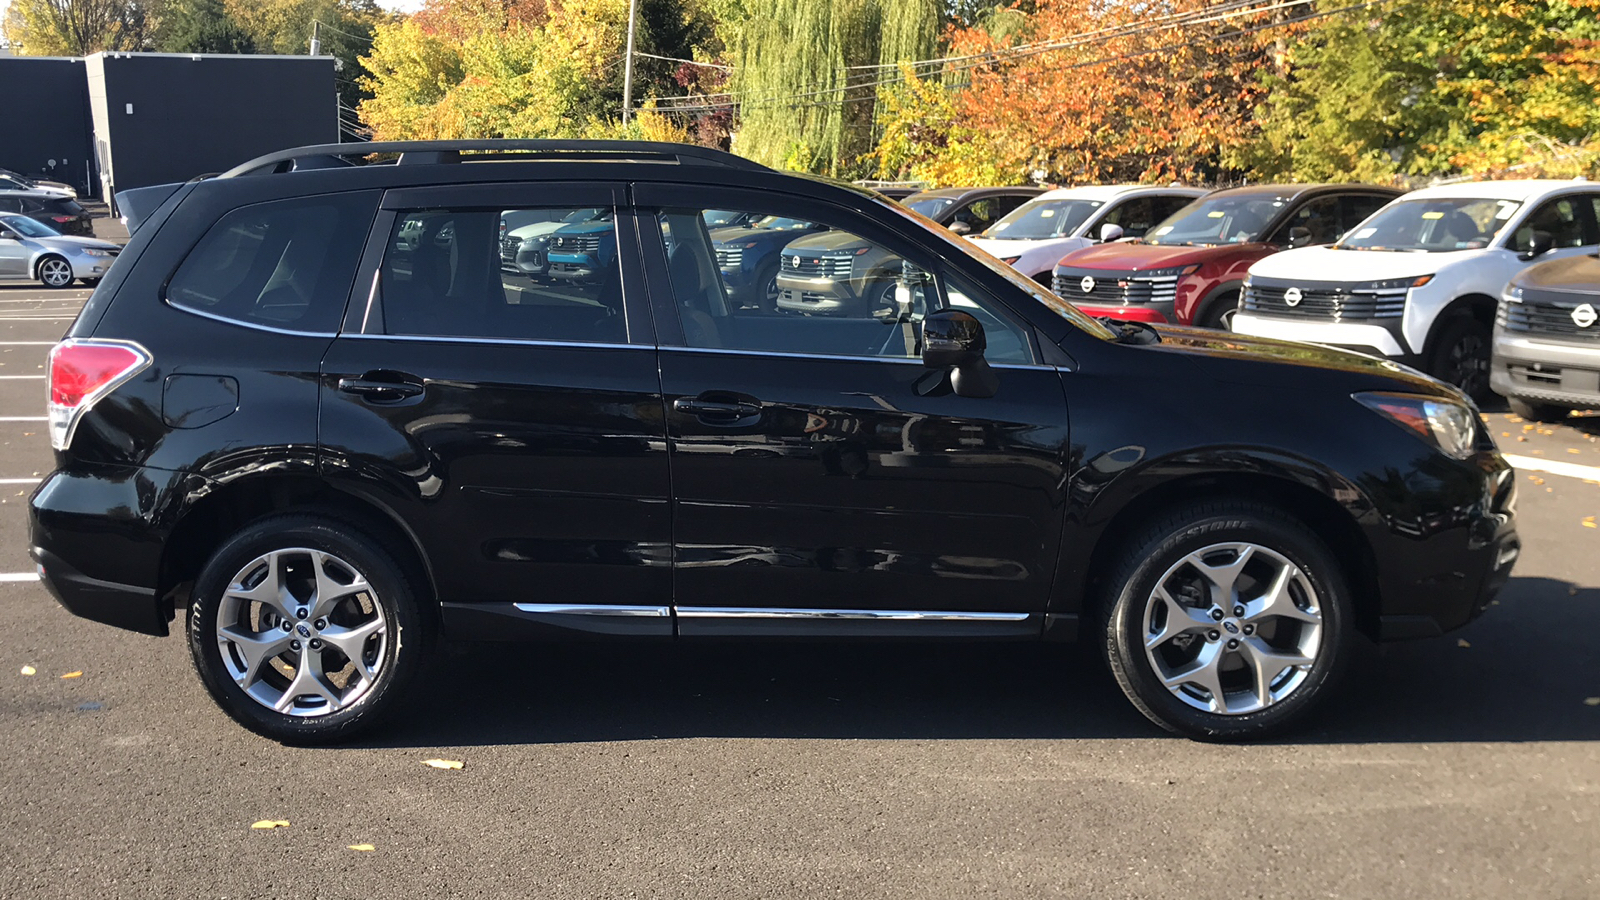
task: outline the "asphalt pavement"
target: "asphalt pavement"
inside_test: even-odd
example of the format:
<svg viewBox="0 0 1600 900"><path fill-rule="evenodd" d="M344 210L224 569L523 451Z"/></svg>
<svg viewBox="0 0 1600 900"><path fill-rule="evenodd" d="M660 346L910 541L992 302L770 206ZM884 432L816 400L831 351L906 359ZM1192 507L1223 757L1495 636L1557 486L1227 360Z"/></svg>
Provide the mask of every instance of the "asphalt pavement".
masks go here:
<svg viewBox="0 0 1600 900"><path fill-rule="evenodd" d="M1600 534L1600 416L1547 427L1491 412L1488 422L1506 453L1569 473L1518 471L1524 554L1498 604L1471 626L1438 640L1360 649L1353 675L1308 731L1262 746L1211 746L1168 737L1134 712L1090 652L1073 647L924 645L467 645L448 648L401 721L366 742L336 749L289 749L243 731L214 707L194 676L182 639L133 635L68 616L32 578L25 537L25 497L52 462L43 425L43 361L88 292L0 287L0 789L0 898L848 897L1339 898L1587 898L1600 896ZM460 770L427 767L430 758L462 762Z"/></svg>

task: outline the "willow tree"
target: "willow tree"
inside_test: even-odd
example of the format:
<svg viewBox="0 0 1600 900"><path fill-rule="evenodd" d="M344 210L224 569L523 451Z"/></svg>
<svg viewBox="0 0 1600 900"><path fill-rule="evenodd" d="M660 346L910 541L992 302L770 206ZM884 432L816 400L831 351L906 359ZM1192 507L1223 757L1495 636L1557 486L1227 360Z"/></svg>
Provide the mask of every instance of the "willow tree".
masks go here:
<svg viewBox="0 0 1600 900"><path fill-rule="evenodd" d="M874 144L873 133L879 91L901 76L901 62L931 58L936 49L942 0L745 0L740 18L728 26L725 35L733 70L729 85L740 111L736 150L765 164L837 175L850 174Z"/></svg>

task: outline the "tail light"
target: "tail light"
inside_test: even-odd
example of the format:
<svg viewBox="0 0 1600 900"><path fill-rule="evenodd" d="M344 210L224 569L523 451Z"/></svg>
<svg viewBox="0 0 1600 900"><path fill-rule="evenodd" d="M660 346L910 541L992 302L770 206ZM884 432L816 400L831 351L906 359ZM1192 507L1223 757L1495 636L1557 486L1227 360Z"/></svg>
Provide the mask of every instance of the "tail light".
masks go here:
<svg viewBox="0 0 1600 900"><path fill-rule="evenodd" d="M61 216L57 215L51 217L56 223L66 223L74 221L75 217L71 216Z"/></svg>
<svg viewBox="0 0 1600 900"><path fill-rule="evenodd" d="M76 427L82 416L97 402L151 364L150 354L138 344L124 341L67 339L56 345L50 352L48 422L52 448L64 451L70 444Z"/></svg>

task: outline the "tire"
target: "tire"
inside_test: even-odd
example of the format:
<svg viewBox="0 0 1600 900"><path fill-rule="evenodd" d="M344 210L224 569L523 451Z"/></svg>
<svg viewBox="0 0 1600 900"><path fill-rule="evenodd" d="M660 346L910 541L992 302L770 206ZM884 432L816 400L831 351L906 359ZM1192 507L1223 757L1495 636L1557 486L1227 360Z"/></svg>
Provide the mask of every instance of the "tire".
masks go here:
<svg viewBox="0 0 1600 900"><path fill-rule="evenodd" d="M100 282L101 278L87 278L79 280L83 285L90 288L97 286Z"/></svg>
<svg viewBox="0 0 1600 900"><path fill-rule="evenodd" d="M1349 658L1354 621L1348 589L1334 556L1317 536L1299 522L1273 507L1247 502L1214 502L1190 505L1164 513L1128 543L1115 564L1097 609L1103 610L1102 641L1111 670L1124 693L1145 716L1169 731L1200 740L1233 741L1261 739L1299 725L1336 683ZM1235 568L1231 589L1221 589L1221 576ZM1264 588L1282 577L1287 590L1272 592ZM1218 608L1213 601L1220 597L1237 608ZM1220 690L1201 688L1206 680Z"/></svg>
<svg viewBox="0 0 1600 900"><path fill-rule="evenodd" d="M1508 404L1511 412L1519 417L1531 422L1548 423L1560 422L1567 418L1572 408L1553 404L1523 400L1518 398L1508 398Z"/></svg>
<svg viewBox="0 0 1600 900"><path fill-rule="evenodd" d="M36 278L47 287L54 288L65 288L70 287L75 278L70 262L63 257L56 255L48 255L39 260L35 270Z"/></svg>
<svg viewBox="0 0 1600 900"><path fill-rule="evenodd" d="M289 744L324 744L348 739L379 724L393 709L428 657L435 639L432 619L422 613L420 579L410 574L377 542L347 522L293 513L262 519L230 537L209 559L197 579L188 624L189 647L197 673L218 704L235 721L256 733ZM268 587L276 576L294 602L273 601L284 592ZM316 565L326 577L313 582Z"/></svg>
<svg viewBox="0 0 1600 900"><path fill-rule="evenodd" d="M1233 292L1214 299L1207 309L1203 321L1197 322L1200 327L1231 331L1231 322L1236 312L1239 301L1239 292Z"/></svg>
<svg viewBox="0 0 1600 900"><path fill-rule="evenodd" d="M1490 396L1491 339L1489 326L1468 315L1457 314L1442 323L1429 362L1429 374L1459 388L1476 402L1485 402Z"/></svg>

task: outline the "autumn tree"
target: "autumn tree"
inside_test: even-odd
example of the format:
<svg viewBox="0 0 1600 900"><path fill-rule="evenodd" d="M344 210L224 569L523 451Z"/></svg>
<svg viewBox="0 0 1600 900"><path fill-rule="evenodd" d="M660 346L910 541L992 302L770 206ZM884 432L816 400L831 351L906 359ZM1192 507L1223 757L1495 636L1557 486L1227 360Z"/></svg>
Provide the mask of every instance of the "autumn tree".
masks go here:
<svg viewBox="0 0 1600 900"><path fill-rule="evenodd" d="M222 0L167 0L163 12L162 21L155 47L162 52L195 53L227 53L246 54L254 52L255 47L253 39L249 32L231 16Z"/></svg>
<svg viewBox="0 0 1600 900"><path fill-rule="evenodd" d="M133 51L146 49L158 15L158 0L12 0L3 21L4 34L13 51L20 55L41 56L84 56L103 51Z"/></svg>

